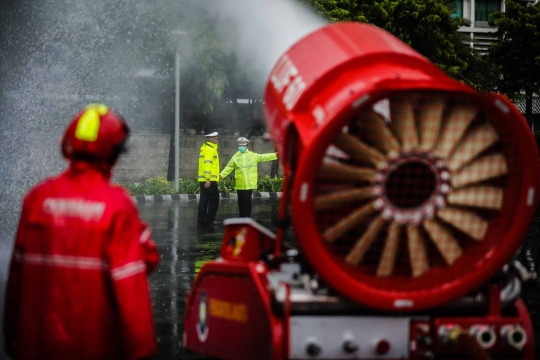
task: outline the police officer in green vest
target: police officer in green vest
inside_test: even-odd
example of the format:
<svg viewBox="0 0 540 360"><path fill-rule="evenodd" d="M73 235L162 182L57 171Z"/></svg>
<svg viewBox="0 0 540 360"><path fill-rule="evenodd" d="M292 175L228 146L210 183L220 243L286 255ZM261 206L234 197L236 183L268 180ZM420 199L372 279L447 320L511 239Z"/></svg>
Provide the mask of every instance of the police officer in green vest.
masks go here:
<svg viewBox="0 0 540 360"><path fill-rule="evenodd" d="M239 214L240 217L251 217L251 206L252 192L257 189L258 175L258 162L277 160L277 153L259 154L248 150L248 145L250 142L246 137L241 137L237 140L239 145L238 152L236 152L220 174L220 179L225 177L235 170L236 189L238 198Z"/></svg>
<svg viewBox="0 0 540 360"><path fill-rule="evenodd" d="M200 147L198 170L198 180L200 187L200 193L197 223L197 227L201 228L210 225L214 225L221 224L215 218L219 205L219 195L218 186L220 166L219 161L217 131L206 135L207 141Z"/></svg>

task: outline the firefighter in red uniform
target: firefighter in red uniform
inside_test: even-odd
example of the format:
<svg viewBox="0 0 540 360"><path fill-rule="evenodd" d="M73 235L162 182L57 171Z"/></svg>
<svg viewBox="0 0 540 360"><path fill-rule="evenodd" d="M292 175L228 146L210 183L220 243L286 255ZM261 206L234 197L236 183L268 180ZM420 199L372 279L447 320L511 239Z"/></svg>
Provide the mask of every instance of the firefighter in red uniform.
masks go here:
<svg viewBox="0 0 540 360"><path fill-rule="evenodd" d="M105 105L91 104L81 111L67 128L61 144L63 156L71 162L69 168L59 176L47 179L30 191L24 199L11 262L5 300L4 331L6 352L15 359L139 359L148 357L156 351L156 347L147 276L156 266L159 258L148 227L140 221L136 207L122 188L109 183L112 168L122 151L129 132L127 124Z"/></svg>

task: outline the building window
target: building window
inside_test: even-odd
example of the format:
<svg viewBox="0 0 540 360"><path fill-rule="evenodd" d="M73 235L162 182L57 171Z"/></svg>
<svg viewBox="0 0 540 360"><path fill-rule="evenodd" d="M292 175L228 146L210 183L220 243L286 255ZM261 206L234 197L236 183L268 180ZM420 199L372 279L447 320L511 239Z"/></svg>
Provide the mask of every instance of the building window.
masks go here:
<svg viewBox="0 0 540 360"><path fill-rule="evenodd" d="M455 4L454 14L453 12L451 16L453 18L457 17L462 18L463 18L463 0L454 0Z"/></svg>
<svg viewBox="0 0 540 360"><path fill-rule="evenodd" d="M476 0L475 5L475 21L489 21L489 18L492 13L499 12L501 11L501 4L500 0Z"/></svg>

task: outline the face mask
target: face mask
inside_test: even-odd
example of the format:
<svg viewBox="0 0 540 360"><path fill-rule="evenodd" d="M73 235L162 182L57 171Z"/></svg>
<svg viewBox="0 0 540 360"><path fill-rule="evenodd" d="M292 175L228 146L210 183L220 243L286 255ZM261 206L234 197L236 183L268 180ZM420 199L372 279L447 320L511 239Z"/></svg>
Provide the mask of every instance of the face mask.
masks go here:
<svg viewBox="0 0 540 360"><path fill-rule="evenodd" d="M247 149L247 147L245 146L239 146L239 148L238 148L241 153L244 153Z"/></svg>

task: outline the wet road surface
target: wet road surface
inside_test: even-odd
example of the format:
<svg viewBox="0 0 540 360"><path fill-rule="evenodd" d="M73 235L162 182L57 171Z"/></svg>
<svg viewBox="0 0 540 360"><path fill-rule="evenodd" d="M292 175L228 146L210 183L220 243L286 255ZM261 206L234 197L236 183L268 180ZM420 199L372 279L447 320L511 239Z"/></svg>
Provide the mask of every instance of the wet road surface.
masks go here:
<svg viewBox="0 0 540 360"><path fill-rule="evenodd" d="M220 247L224 228L222 224L213 227L213 231L201 231L196 228L198 202L194 201L182 202L145 203L138 205L141 219L151 225L153 232L153 237L161 256L160 264L154 273L150 277L150 284L159 352L153 359L199 359L200 357L185 352L182 347L183 319L186 298L196 273L205 262L216 258ZM275 226L272 220L277 216L279 200L267 199L253 199L252 208L252 218L274 232ZM223 222L224 219L238 216L238 206L236 200L225 200L221 199L216 220Z"/></svg>

